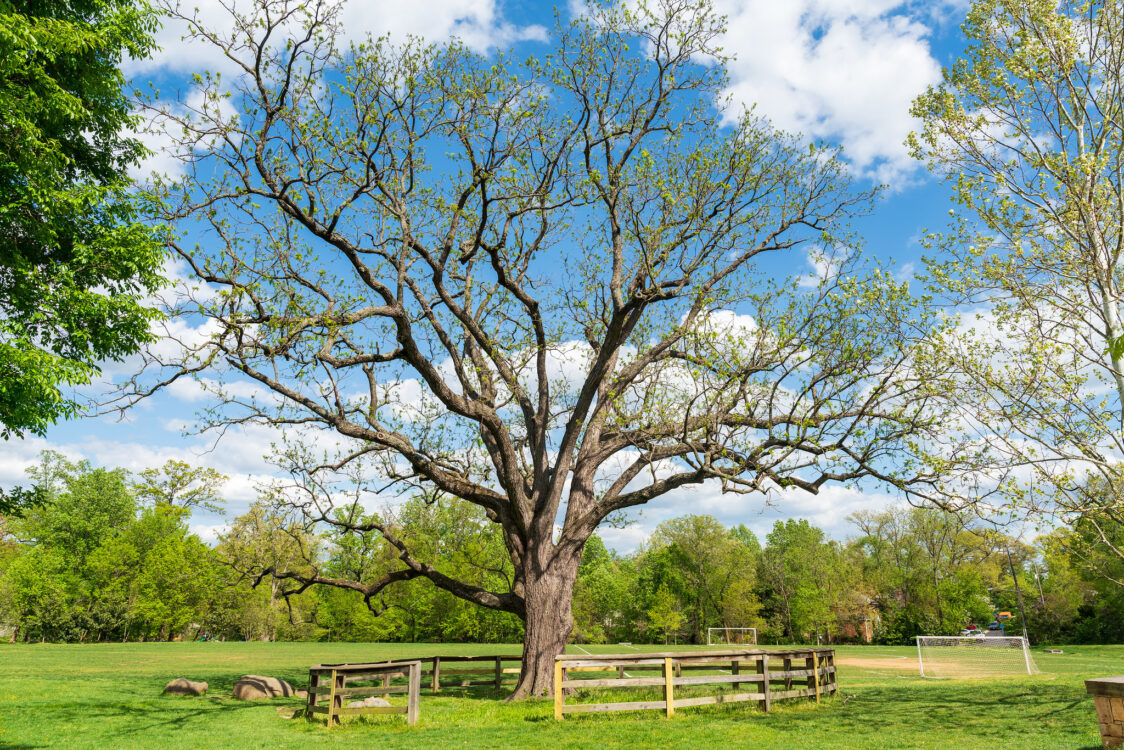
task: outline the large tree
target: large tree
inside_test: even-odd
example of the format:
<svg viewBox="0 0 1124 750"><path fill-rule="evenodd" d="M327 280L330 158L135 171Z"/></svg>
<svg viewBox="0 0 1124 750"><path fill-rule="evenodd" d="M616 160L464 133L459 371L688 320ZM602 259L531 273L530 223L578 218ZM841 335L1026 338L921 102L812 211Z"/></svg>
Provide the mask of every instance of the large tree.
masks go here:
<svg viewBox="0 0 1124 750"><path fill-rule="evenodd" d="M1099 542L1122 559L1124 552L1108 529L1124 522L1120 462L1124 447L1124 45L1124 3L1119 0L977 0L962 27L968 45L940 83L916 100L913 111L924 127L910 139L914 153L953 185L960 208L947 231L931 237L940 254L929 263L932 283L939 296L970 311L960 332L939 350L962 375L957 393L962 423L972 429L991 454L981 467L992 476L980 483L1003 490L1017 515L1041 514L1103 530Z"/></svg>
<svg viewBox="0 0 1124 750"><path fill-rule="evenodd" d="M371 603L386 586L418 577L478 605L516 614L525 621L524 662L516 696L545 693L572 626L571 598L584 543L599 525L656 498L705 483L727 492L818 491L827 483L872 478L913 494L929 494L948 465L901 459L902 449L935 434L941 424L936 373L924 372L913 333L930 325L892 276L862 267L847 224L876 197L855 187L837 151L778 132L756 114L718 108L725 83L719 19L695 1L669 0L638 8L593 6L556 32L551 52L519 63L506 54L486 59L455 43L434 47L374 40L345 48L333 3L259 0L220 29L191 18L192 35L212 44L238 76L203 77L190 102L152 103L187 162L187 176L164 197L179 237L171 245L206 286L174 310L206 335L184 340L180 355L155 352L133 384L135 398L191 375L220 396L209 423L290 426L290 447L279 456L296 480L283 495L315 522L381 533L399 556L399 568L368 580L339 579L315 570L269 570L264 578L359 588ZM390 524L338 508L372 494L416 492L478 505L501 530L514 577L498 590L455 578L416 551ZM824 277L784 280L812 251L833 261Z"/></svg>
<svg viewBox="0 0 1124 750"><path fill-rule="evenodd" d="M159 273L165 253L156 232L140 218L127 170L145 154L141 142L129 132L136 125L120 68L124 57L143 58L152 50L156 16L144 0L0 0L0 437L42 434L51 423L79 412L79 405L67 387L89 383L99 371L99 361L132 355L150 337L149 324L155 313L144 300L162 282ZM21 498L0 496L0 511Z"/></svg>

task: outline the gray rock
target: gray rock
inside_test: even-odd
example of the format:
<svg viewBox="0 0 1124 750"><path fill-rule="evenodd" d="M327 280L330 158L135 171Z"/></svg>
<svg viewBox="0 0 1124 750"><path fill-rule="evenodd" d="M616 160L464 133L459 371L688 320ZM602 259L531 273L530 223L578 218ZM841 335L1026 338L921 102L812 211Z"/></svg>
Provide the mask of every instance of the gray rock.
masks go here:
<svg viewBox="0 0 1124 750"><path fill-rule="evenodd" d="M257 675L247 675L235 682L233 689L233 697L242 700L257 700L293 696L297 693L290 684L277 678Z"/></svg>
<svg viewBox="0 0 1124 750"><path fill-rule="evenodd" d="M208 691L208 683L200 681L192 681L185 678L177 678L168 683L165 687L163 692L167 694L197 696L202 696Z"/></svg>
<svg viewBox="0 0 1124 750"><path fill-rule="evenodd" d="M371 696L363 700L352 701L346 706L349 708L382 707L388 707L391 705L387 700L375 696Z"/></svg>

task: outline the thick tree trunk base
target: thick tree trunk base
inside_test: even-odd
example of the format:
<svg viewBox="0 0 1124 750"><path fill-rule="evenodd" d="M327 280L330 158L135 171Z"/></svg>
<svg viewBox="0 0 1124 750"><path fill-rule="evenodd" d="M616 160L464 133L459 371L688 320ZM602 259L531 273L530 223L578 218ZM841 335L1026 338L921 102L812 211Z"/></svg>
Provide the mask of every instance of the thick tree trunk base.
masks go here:
<svg viewBox="0 0 1124 750"><path fill-rule="evenodd" d="M554 565L549 573L531 581L525 581L524 597L526 606L525 629L520 680L508 701L531 697L543 697L552 695L555 657L565 652L566 643L573 626L572 605L573 588L577 573L576 559L571 565Z"/></svg>

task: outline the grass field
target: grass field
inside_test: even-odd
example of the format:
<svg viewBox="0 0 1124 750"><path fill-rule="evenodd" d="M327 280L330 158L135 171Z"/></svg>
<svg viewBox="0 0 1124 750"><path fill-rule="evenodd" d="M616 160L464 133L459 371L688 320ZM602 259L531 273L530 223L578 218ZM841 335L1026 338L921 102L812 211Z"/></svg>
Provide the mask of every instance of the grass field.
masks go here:
<svg viewBox="0 0 1124 750"><path fill-rule="evenodd" d="M419 725L409 729L401 716L358 719L328 732L324 725L286 717L302 704L294 698L248 704L228 698L232 683L243 674L274 674L304 688L309 664L381 660L438 653L510 653L518 646L406 644L212 643L115 645L0 645L0 748L158 748L162 750L218 748L431 748L476 747L502 748L633 747L690 748L701 750L748 747L798 749L848 748L1063 749L1100 747L1091 697L1084 695L1083 678L1124 673L1124 646L1066 647L1060 656L1033 651L1043 674L1030 677L927 681L918 677L914 649L891 647L842 647L838 649L840 695L818 707L810 702L778 703L768 715L747 703L679 710L670 720L657 711L574 716L555 723L549 701L500 702L502 695L489 688L449 688L434 696L423 690ZM166 681L179 676L209 681L212 690L205 699L161 696ZM585 646L593 653L622 652L622 646Z"/></svg>

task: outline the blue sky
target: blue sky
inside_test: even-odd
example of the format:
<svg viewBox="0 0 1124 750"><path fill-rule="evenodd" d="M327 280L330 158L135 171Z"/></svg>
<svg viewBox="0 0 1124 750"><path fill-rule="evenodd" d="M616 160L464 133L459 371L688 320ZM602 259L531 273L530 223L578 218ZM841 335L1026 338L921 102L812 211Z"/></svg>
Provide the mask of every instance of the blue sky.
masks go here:
<svg viewBox="0 0 1124 750"><path fill-rule="evenodd" d="M902 142L914 124L908 115L909 101L939 79L941 67L950 64L961 47L958 27L968 7L962 2L898 2L894 0L715 0L716 7L729 18L725 49L733 55L730 96L751 105L780 128L840 144L861 181L890 186L873 213L857 225L872 256L893 264L904 279L919 271L923 230L941 228L949 216L949 192L909 158ZM184 435L207 400L195 389L180 387L139 405L122 422L112 417L86 418L54 426L45 437L8 442L0 458L0 485L9 486L22 480L26 469L44 448L135 471L175 458L214 467L231 477L226 489L231 516L243 512L255 496L255 484L268 478L270 467L264 460L272 436L255 429L233 430L224 437ZM394 38L413 33L436 41L456 35L480 52L513 46L523 55L547 50L556 7L549 3L490 0L425 0L411 4L393 0L350 0L344 26L354 35L390 33ZM686 513L711 513L727 523L744 523L762 536L778 518L806 517L839 539L853 532L844 519L850 512L894 502L889 496L849 488L826 488L818 497L795 491L769 501L757 496L723 496L706 486L679 491L649 505L629 529L603 531L607 543L622 552L632 550L659 521ZM163 51L152 60L130 63L128 71L143 89L151 80L166 91L190 90L190 74L223 67L205 48L182 41L183 29L170 25L159 33ZM148 143L156 152L142 170L174 171L176 167L155 136ZM212 539L224 519L201 513L192 520L197 532ZM204 21L223 17L219 0L194 0ZM815 268L806 256L792 256L790 273L813 273ZM108 381L126 375L136 362L106 365ZM564 17L576 9L563 4L556 9Z"/></svg>

